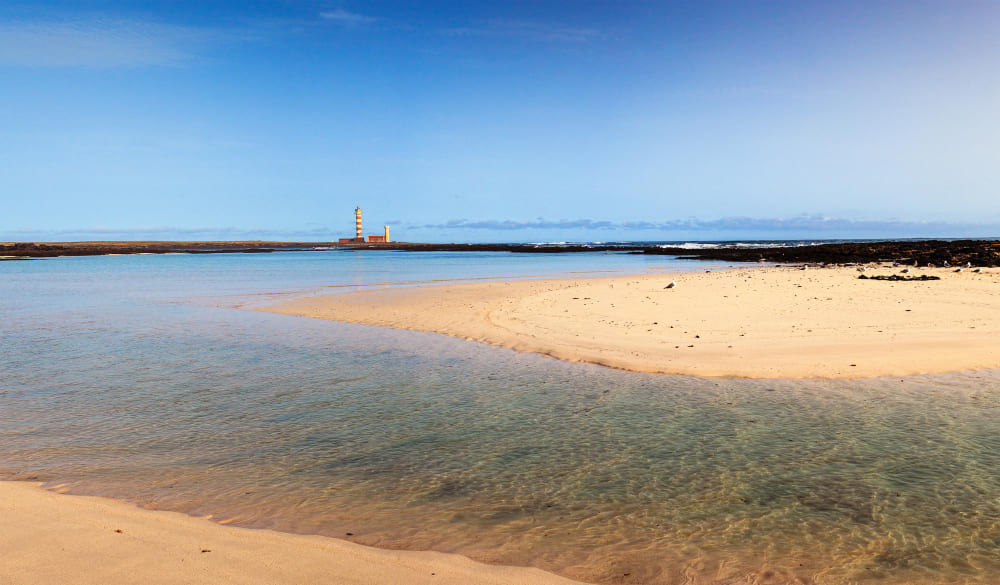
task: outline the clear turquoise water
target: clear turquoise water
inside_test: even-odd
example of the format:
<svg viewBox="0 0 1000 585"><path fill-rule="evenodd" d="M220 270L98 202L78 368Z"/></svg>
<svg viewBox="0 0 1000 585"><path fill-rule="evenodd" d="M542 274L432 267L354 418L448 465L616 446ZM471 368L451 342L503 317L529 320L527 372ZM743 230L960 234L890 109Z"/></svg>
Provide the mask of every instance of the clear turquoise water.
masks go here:
<svg viewBox="0 0 1000 585"><path fill-rule="evenodd" d="M256 527L331 535L378 546L455 551L486 561L536 566L601 583L854 583L991 583L1000 575L1000 373L990 372L861 380L747 380L645 375L559 361L426 334L320 321L226 308L262 293L307 293L344 285L612 270L634 272L686 266L668 259L621 255L416 254L320 252L260 255L98 257L0 263L0 477L66 483L74 493L100 494Z"/></svg>

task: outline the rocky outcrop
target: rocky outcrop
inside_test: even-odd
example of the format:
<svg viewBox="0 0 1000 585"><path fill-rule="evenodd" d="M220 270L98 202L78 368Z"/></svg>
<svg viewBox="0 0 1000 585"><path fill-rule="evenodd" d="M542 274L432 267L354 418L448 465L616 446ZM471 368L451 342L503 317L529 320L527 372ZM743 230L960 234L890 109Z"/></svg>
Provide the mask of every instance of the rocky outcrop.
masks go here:
<svg viewBox="0 0 1000 585"><path fill-rule="evenodd" d="M1000 240L924 240L915 241L852 242L797 246L756 248L728 247L694 249L630 244L589 245L585 244L554 245L550 244L446 244L394 242L388 243L336 245L328 242L101 242L35 243L16 243L0 244L0 256L19 257L81 256L86 255L153 253L254 253L335 248L339 250L358 252L371 250L426 251L479 251L525 253L566 253L610 251L626 253L676 256L687 259L716 260L734 262L758 262L828 264L845 264L879 262L893 262L910 265L945 265L1000 266Z"/></svg>

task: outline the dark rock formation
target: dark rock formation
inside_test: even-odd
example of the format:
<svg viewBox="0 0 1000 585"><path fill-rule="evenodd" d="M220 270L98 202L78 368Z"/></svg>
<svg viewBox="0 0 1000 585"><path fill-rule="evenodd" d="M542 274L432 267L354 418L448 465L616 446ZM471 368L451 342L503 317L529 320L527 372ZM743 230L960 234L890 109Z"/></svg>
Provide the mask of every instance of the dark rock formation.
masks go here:
<svg viewBox="0 0 1000 585"><path fill-rule="evenodd" d="M877 275L871 276L861 275L857 279L868 280L893 281L931 281L942 280L939 276L928 275L914 276L906 276L896 274L892 275Z"/></svg>
<svg viewBox="0 0 1000 585"><path fill-rule="evenodd" d="M343 251L362 252L370 250L387 250L411 252L446 251L532 253L612 252L675 256L686 259L715 260L733 262L758 262L828 264L847 264L877 262L897 262L909 265L950 265L1000 266L1000 240L931 240L909 241L853 242L766 248L727 247L696 249L628 244L606 244L598 245L576 244L563 245L499 244L434 244L397 242L387 243L339 245L327 242L99 242L35 243L16 243L0 244L0 256L37 257L151 253L232 253L236 252L255 253L336 248Z"/></svg>
<svg viewBox="0 0 1000 585"><path fill-rule="evenodd" d="M990 240L959 240L955 241L925 240L913 241L854 242L791 247L759 248L725 248L694 250L687 250L676 248L662 248L643 252L675 255L691 258L747 262L760 260L785 263L827 263L834 264L888 261L925 266L929 264L940 266L947 262L953 265L969 262L975 266L1000 266L1000 241Z"/></svg>

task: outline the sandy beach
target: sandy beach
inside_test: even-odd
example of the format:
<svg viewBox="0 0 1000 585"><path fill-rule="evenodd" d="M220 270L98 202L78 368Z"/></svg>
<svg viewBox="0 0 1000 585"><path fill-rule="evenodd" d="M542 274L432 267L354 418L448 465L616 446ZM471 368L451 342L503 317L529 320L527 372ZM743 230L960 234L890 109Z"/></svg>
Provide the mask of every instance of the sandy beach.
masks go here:
<svg viewBox="0 0 1000 585"><path fill-rule="evenodd" d="M951 268L911 268L907 276L936 275L941 280L910 282L859 280L856 267L801 269L797 267L756 267L671 274L533 280L372 289L299 298L258 309L271 312L445 334L516 350L636 371L704 376L777 377L866 377L941 372L1000 367L1000 270L954 272ZM900 274L901 267L868 266L866 275Z"/></svg>
<svg viewBox="0 0 1000 585"><path fill-rule="evenodd" d="M62 583L89 584L215 584L268 585L316 583L347 585L449 584L458 585L571 585L577 583L537 569L486 565L455 554L381 550L336 539L231 527L173 512L144 510L126 503L99 497L61 495L27 482L0 482L0 515L3 519L0 541L0 583L22 585Z"/></svg>

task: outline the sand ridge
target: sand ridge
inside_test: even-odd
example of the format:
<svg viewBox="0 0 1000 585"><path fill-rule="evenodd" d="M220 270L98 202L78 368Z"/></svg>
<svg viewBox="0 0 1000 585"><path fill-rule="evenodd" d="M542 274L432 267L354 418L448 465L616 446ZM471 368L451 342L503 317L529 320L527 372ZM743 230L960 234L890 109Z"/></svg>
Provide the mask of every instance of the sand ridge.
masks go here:
<svg viewBox="0 0 1000 585"><path fill-rule="evenodd" d="M79 585L182 585L223 584L244 585L297 585L307 583L335 583L339 585L571 585L580 583L534 568L486 565L455 554L376 549L337 539L226 526L178 513L147 510L107 498L62 495L42 489L35 483L0 481L0 552L0 582L21 585L72 583Z"/></svg>
<svg viewBox="0 0 1000 585"><path fill-rule="evenodd" d="M849 378L941 372L1000 367L1000 270L988 269L981 273L942 268L910 268L910 275L935 275L942 280L915 282L859 281L857 268L752 267L727 270L603 277L584 277L391 288L303 297L258 309L270 312L446 334L517 350L643 372L708 376ZM899 274L902 268L871 265L866 274ZM674 289L664 288L672 281L678 282Z"/></svg>

